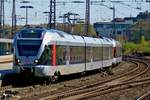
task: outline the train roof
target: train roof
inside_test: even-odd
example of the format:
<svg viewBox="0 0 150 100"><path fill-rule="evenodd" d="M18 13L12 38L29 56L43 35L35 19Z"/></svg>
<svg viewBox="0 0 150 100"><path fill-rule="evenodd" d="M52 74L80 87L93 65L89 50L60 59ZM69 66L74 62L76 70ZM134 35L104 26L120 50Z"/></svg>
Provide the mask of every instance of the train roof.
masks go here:
<svg viewBox="0 0 150 100"><path fill-rule="evenodd" d="M107 38L97 38L82 36L75 35L69 34L65 32L57 30L50 29L52 30L48 30L46 31L47 35L46 37L49 37L47 36L51 37L51 41L52 39L51 43L55 43L54 42L60 45L67 45L65 44L70 45L68 44L73 45L80 45L78 46L82 45L81 46L85 45L84 43L86 42L86 46L103 46L101 45L106 46L112 46L113 44L112 45L112 40L111 40Z"/></svg>
<svg viewBox="0 0 150 100"><path fill-rule="evenodd" d="M76 45L80 46L84 46L85 44L83 38L80 36L71 35L65 32L60 31L56 30L54 30L50 29L52 30L47 30L46 32L46 36L45 37L50 39L50 41L51 39L50 44L56 43L58 45L72 45L76 46Z"/></svg>
<svg viewBox="0 0 150 100"><path fill-rule="evenodd" d="M26 28L28 29L24 29L20 31L17 35L18 39L31 39L36 40L36 39L40 40L40 39L42 40L43 38L44 43L47 44L51 44L64 45L81 46L96 46L94 47L101 46L113 46L114 44L113 45L113 40L108 38L102 37L104 38L98 38L92 37L82 36L74 35L58 30L50 29L50 30L38 28ZM117 43L118 45L118 42Z"/></svg>

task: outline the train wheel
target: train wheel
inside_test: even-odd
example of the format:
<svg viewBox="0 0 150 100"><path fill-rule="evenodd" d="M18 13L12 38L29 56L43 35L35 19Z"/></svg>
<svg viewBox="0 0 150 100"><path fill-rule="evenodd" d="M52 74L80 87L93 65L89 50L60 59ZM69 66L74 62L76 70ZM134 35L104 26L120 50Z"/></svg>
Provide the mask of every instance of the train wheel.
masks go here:
<svg viewBox="0 0 150 100"><path fill-rule="evenodd" d="M45 84L48 85L52 84L51 83L51 78L49 77L47 78L46 79Z"/></svg>
<svg viewBox="0 0 150 100"><path fill-rule="evenodd" d="M49 85L50 83L54 83L58 81L61 75L59 71L56 71L53 76L49 76L46 81L46 85Z"/></svg>
<svg viewBox="0 0 150 100"><path fill-rule="evenodd" d="M55 76L49 76L46 80L46 85L50 85L51 83L55 83L57 81L57 77Z"/></svg>
<svg viewBox="0 0 150 100"><path fill-rule="evenodd" d="M57 82L58 78L58 76L54 76L56 75L52 76L51 75L50 79L52 83L53 83Z"/></svg>
<svg viewBox="0 0 150 100"><path fill-rule="evenodd" d="M97 72L101 73L102 72L102 68L101 68L97 70L99 71Z"/></svg>
<svg viewBox="0 0 150 100"><path fill-rule="evenodd" d="M113 67L108 67L107 66L106 71L108 75L113 75L112 68Z"/></svg>
<svg viewBox="0 0 150 100"><path fill-rule="evenodd" d="M80 73L82 74L81 75L83 76L87 73L85 71Z"/></svg>
<svg viewBox="0 0 150 100"><path fill-rule="evenodd" d="M117 65L114 63L112 63L112 67L115 67Z"/></svg>
<svg viewBox="0 0 150 100"><path fill-rule="evenodd" d="M53 83L57 82L60 78L61 75L59 71L56 71L52 77L51 75L51 82Z"/></svg>

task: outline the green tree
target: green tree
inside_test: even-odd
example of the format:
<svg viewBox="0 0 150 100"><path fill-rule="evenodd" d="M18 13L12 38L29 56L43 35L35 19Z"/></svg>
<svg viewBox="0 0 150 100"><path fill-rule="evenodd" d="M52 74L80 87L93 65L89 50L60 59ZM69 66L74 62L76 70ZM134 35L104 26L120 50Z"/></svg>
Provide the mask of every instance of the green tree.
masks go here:
<svg viewBox="0 0 150 100"><path fill-rule="evenodd" d="M132 54L132 53L137 51L138 45L132 42L126 42L128 43L124 43L123 46L123 54L125 55Z"/></svg>
<svg viewBox="0 0 150 100"><path fill-rule="evenodd" d="M142 36L140 42L138 50L141 54L142 53L147 49L148 49L148 45L146 41L144 36Z"/></svg>

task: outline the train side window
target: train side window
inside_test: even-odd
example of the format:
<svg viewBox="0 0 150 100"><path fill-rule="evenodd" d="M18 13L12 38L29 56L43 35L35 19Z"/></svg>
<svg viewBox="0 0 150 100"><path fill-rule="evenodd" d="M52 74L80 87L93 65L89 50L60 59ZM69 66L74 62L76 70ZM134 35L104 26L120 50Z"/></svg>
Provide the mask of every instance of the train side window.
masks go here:
<svg viewBox="0 0 150 100"><path fill-rule="evenodd" d="M100 61L101 59L101 52L100 47L94 47L93 50L93 61Z"/></svg>
<svg viewBox="0 0 150 100"><path fill-rule="evenodd" d="M57 62L56 60L57 65L65 65L66 63L66 55L67 51L66 50L66 46L57 45L56 54L56 58Z"/></svg>
<svg viewBox="0 0 150 100"><path fill-rule="evenodd" d="M71 60L70 58L70 64L72 64L83 63L85 58L84 59L85 54L84 56L85 52L84 54L85 51L84 49L86 48L83 47L75 46L71 46L70 49L70 56Z"/></svg>
<svg viewBox="0 0 150 100"><path fill-rule="evenodd" d="M107 47L103 47L103 60L108 60L109 58L109 48Z"/></svg>

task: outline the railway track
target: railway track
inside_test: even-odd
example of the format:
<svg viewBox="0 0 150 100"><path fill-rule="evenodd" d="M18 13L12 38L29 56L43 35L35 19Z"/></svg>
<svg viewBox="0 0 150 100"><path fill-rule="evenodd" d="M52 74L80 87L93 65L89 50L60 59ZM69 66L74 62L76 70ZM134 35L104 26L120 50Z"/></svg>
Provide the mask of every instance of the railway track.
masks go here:
<svg viewBox="0 0 150 100"><path fill-rule="evenodd" d="M147 62L136 59L135 61L141 62L136 64L138 64L138 67L139 69L133 72L135 72L136 73L131 73L134 75L129 77L129 78L122 80L124 81L128 81L134 79L139 77L137 76L142 76L144 74L148 71L149 71L150 67L148 63ZM143 66L139 65L141 64L145 65ZM134 60L133 58L132 60ZM127 77L126 75L125 77Z"/></svg>
<svg viewBox="0 0 150 100"><path fill-rule="evenodd" d="M150 91L148 91L148 92L142 95L142 96L137 99L138 100L149 100L150 98Z"/></svg>
<svg viewBox="0 0 150 100"><path fill-rule="evenodd" d="M18 89L10 87L8 88L7 89L12 89L22 94L18 94L15 96L19 96L19 99L24 99L24 100L36 95L40 97L38 98L41 98L41 100L54 99L68 99L73 98L77 99L88 98L84 95L87 93L92 94L94 97L97 96L97 93L102 93L105 89L105 93L109 93L115 91L119 91L119 87L121 87L120 90L127 88L132 88L130 87L138 86L144 84L149 84L150 82L147 80L143 78L143 82L142 84L142 79L140 80L132 80L142 75L147 72L148 69L149 71L149 66L148 66L142 62L136 61L132 61L133 64L137 66L133 68L129 71L125 73L121 73L115 76L102 81L97 82L93 84L93 82L89 83L87 84L89 85L79 86L81 87L76 87L68 91L66 89L65 92L61 91L56 93L53 93L53 92L58 90L55 88L51 88L54 86L38 86L33 87L31 86ZM44 94L46 93L51 93L50 97L49 95L48 97L47 95L43 97L42 95L41 97L39 96ZM136 84L134 83L138 81L139 84ZM3 89L3 91L6 90L6 89ZM130 83L127 83L128 82ZM126 85L127 84L129 85ZM98 91L95 91L96 90ZM112 90L114 91L111 91Z"/></svg>
<svg viewBox="0 0 150 100"><path fill-rule="evenodd" d="M124 76L128 74L130 74L139 69L139 66L135 63L131 62L135 65L137 65L135 69L133 69L130 71L126 73L123 73L122 75L122 73L113 78L111 78L107 80L101 81L94 84L93 85L93 81L92 83L87 83L89 84L91 85L85 85L81 87L70 90L69 92L72 91L76 91L87 88L87 87L91 87L95 86L99 84L103 84L111 81ZM37 95L42 94L53 91L53 89L51 90L52 89L49 90L45 89L44 91L40 92L36 92L25 95L21 96L23 98L27 98L33 96L35 93Z"/></svg>
<svg viewBox="0 0 150 100"><path fill-rule="evenodd" d="M53 87L54 84L55 85L54 83L51 87L51 85L49 86L47 86L43 85L45 86L41 85L43 86L39 85L34 85L21 88L20 86L20 88L16 88L11 85L8 85L0 88L0 94L2 95L6 90L10 90L11 92L11 90L16 91L18 92L21 98L26 98L32 96L36 94L36 95L48 92L52 92L54 90L55 92L56 88L48 90L47 88L49 88ZM37 92L40 87L40 90L42 90L42 92L38 92L37 94ZM121 64L117 67L122 66L123 66L123 64ZM66 82L62 82L62 85L64 83L65 85ZM15 79L17 82L18 80L17 78L17 80ZM57 86L55 86L55 87L59 87ZM93 83L92 81L91 83ZM91 78L91 75L90 76Z"/></svg>
<svg viewBox="0 0 150 100"><path fill-rule="evenodd" d="M56 94L43 98L40 100L55 99L68 99L66 100L73 99L88 99L90 97L97 96L101 94L101 95L105 93L109 93L114 91L118 91L120 90L129 88L145 84L149 84L150 83L149 78L145 80L146 79L137 80L137 81L135 80L134 82L133 78L134 80L135 78L140 76L147 72L149 69L149 65L147 63L140 60L136 60L136 63L135 61L133 62L137 64L137 68L133 69L133 70L123 74L117 76L111 79L99 82L92 84L91 84L81 87L71 90ZM138 83L138 84L135 83L139 82ZM133 81L131 81L132 79ZM144 65L146 66L143 66ZM132 77L129 77L130 76Z"/></svg>
<svg viewBox="0 0 150 100"><path fill-rule="evenodd" d="M107 85L99 87L98 86L95 90L85 93L82 94L82 93L78 95L69 96L64 99L67 100L82 100L80 99L84 100L83 99L85 100L98 96L106 94L113 92L118 91L125 89L133 88L141 85L150 84L150 78L145 78L147 79L143 79L134 81L119 83L118 84L108 85L107 87ZM61 99L58 97L56 98L48 98L51 99Z"/></svg>

